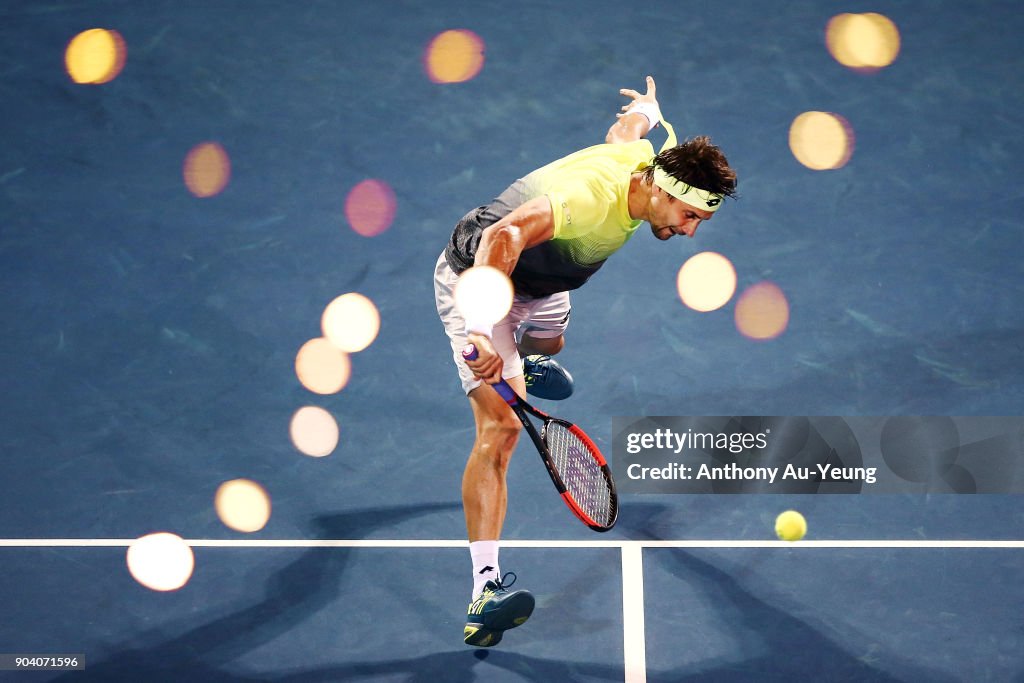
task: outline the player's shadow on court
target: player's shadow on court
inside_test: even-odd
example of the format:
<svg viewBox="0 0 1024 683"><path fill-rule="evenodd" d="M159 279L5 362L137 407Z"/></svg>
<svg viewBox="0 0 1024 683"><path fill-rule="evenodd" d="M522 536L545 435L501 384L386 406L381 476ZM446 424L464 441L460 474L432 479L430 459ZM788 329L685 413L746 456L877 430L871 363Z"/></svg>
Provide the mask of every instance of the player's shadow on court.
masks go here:
<svg viewBox="0 0 1024 683"><path fill-rule="evenodd" d="M614 681L621 683L624 673L622 667L584 662L567 662L525 655L500 649L482 650L465 647L458 650L399 660L353 662L317 670L283 675L272 679L281 683L311 683L361 680L372 681L387 676L389 681L397 674L408 674L402 680L411 683L470 683L474 681L505 680L490 669L497 668L517 674L516 680L568 683L579 681Z"/></svg>
<svg viewBox="0 0 1024 683"><path fill-rule="evenodd" d="M652 502L638 502L634 496L621 510L616 526L616 530L630 540L663 540L673 538L677 538L686 531L683 520L678 519L682 514L679 505L673 506Z"/></svg>
<svg viewBox="0 0 1024 683"><path fill-rule="evenodd" d="M718 683L735 683L750 681L777 681L826 680L891 682L908 681L952 682L958 680L940 671L929 669L889 654L885 656L885 670L874 665L870 658L855 655L839 640L825 633L826 624L820 628L764 601L743 587L735 577L688 551L659 552L658 557L670 571L696 590L703 590L715 596L712 609L718 618L729 626L730 637L734 644L731 649L742 657L744 652L757 653L746 659L712 657L675 671L661 672L648 671L649 681L714 681ZM890 633L890 639L898 638L898 634ZM654 625L648 619L648 630ZM880 631L887 625L879 624Z"/></svg>
<svg viewBox="0 0 1024 683"><path fill-rule="evenodd" d="M435 654L421 659L376 664L331 666L323 669L247 675L229 671L232 662L268 643L281 637L316 613L337 604L342 578L353 552L346 548L314 548L303 553L299 558L270 577L262 597L244 608L224 616L199 614L177 623L163 623L126 641L109 645L107 655L96 660L87 658L86 670L68 673L53 680L62 681L202 681L335 681L342 675L358 677L380 665L381 670L416 671L418 681L462 680L452 677L452 672L467 669L476 661L469 657L470 651ZM356 539L413 518L460 508L458 503L439 503L396 507L368 508L315 519L314 538ZM344 615L338 615L337 623L345 623ZM168 633L181 633L169 638Z"/></svg>

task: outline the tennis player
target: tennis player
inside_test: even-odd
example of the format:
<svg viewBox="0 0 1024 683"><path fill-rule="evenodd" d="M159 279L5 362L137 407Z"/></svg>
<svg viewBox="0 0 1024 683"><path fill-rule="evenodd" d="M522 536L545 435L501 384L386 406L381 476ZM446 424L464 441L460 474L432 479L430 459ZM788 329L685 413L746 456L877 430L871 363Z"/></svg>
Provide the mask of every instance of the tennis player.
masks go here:
<svg viewBox="0 0 1024 683"><path fill-rule="evenodd" d="M474 209L459 221L435 268L435 298L476 423L475 442L464 471L462 495L473 567L474 586L463 641L474 646L493 646L501 640L504 631L524 623L533 611L534 598L527 590L509 590L515 575L499 573L499 541L507 505L506 471L522 427L512 410L490 385L504 378L521 397L527 388L522 356L539 355L531 371L535 381L530 393L571 394L571 380L561 367L546 358L561 351L570 314L570 291L581 286L647 221L656 239L667 240L676 235L694 236L702 222L710 220L726 197L735 197L736 175L721 151L702 135L678 145L672 126L661 117L653 78L647 77L645 94L626 88L619 92L630 99L606 134L605 144L589 147L539 168L513 183L490 204ZM453 288L459 275L472 266L490 265L509 275L516 291L510 313L493 327L462 318L454 306ZM645 136L660 122L669 137L658 155ZM467 363L461 350L469 343L475 344L480 357Z"/></svg>

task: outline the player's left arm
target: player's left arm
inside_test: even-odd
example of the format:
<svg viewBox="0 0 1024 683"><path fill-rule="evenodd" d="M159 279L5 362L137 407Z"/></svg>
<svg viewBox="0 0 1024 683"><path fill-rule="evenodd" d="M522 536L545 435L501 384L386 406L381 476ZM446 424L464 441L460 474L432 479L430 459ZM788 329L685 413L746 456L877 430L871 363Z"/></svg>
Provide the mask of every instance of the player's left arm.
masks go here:
<svg viewBox="0 0 1024 683"><path fill-rule="evenodd" d="M633 142L642 138L657 125L661 118L660 111L656 97L656 87L653 77L649 76L646 78L647 92L643 94L631 89L621 89L620 94L630 97L632 101L622 107L623 113L617 115L617 121L611 126L606 135L605 142L611 144L617 144Z"/></svg>

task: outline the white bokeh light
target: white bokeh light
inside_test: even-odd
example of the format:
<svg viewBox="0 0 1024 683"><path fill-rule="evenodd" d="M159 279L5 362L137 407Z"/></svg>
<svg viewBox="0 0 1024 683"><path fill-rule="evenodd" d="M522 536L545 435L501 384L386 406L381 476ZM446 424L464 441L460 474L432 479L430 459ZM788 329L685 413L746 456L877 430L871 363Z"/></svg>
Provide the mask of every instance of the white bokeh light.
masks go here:
<svg viewBox="0 0 1024 683"><path fill-rule="evenodd" d="M151 590L163 592L177 590L186 584L191 577L195 565L192 549L181 537L171 533L160 532L143 536L132 542L128 548L126 558L128 569L135 580Z"/></svg>
<svg viewBox="0 0 1024 683"><path fill-rule="evenodd" d="M688 259L679 270L677 277L677 288L679 296L685 305L698 312L709 312L722 307L729 301L736 289L737 277L732 263L724 256L718 253L709 251L699 253Z"/></svg>
<svg viewBox="0 0 1024 683"><path fill-rule="evenodd" d="M508 313L512 305L514 289L510 279L502 271L490 266L476 266L465 271L460 275L454 289L455 306L464 319L468 322L492 325L503 319Z"/></svg>

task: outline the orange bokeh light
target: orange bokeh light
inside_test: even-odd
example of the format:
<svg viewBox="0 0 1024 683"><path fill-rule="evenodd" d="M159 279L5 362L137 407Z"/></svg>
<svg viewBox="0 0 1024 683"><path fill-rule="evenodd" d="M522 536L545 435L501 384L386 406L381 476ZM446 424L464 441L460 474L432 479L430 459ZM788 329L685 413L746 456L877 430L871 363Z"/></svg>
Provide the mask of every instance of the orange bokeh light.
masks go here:
<svg viewBox="0 0 1024 683"><path fill-rule="evenodd" d="M785 295L779 287L773 283L765 281L748 287L738 298L735 309L735 322L738 330L746 337L757 340L766 340L775 338L782 334L788 325L790 314L789 305Z"/></svg>
<svg viewBox="0 0 1024 683"><path fill-rule="evenodd" d="M183 175L186 186L193 195L202 198L207 198L219 194L227 186L231 173L230 160L227 153L220 144L213 142L205 142L197 145L188 152L183 165Z"/></svg>
<svg viewBox="0 0 1024 683"><path fill-rule="evenodd" d="M357 233L366 237L373 237L387 230L394 220L397 206L394 192L388 184L380 180L368 179L357 184L349 193L346 198L344 211L351 228Z"/></svg>
<svg viewBox="0 0 1024 683"><path fill-rule="evenodd" d="M215 508L219 518L228 527L240 532L251 533L263 529L271 516L271 504L269 496L266 491L260 484L248 479L235 479L223 483L219 486L215 495Z"/></svg>
<svg viewBox="0 0 1024 683"><path fill-rule="evenodd" d="M74 82L82 84L103 84L109 82L118 76L124 67L126 59L126 45L122 36L115 30L96 28L79 33L69 42L65 52L65 66L68 74Z"/></svg>
<svg viewBox="0 0 1024 683"><path fill-rule="evenodd" d="M307 341L297 353L295 364L296 374L303 386L312 392L325 395L336 393L347 384L351 371L350 359L347 354L336 347L327 338L321 337Z"/></svg>
<svg viewBox="0 0 1024 683"><path fill-rule="evenodd" d="M840 115L831 112L809 111L801 114L795 118L791 125L789 133L789 146L795 158L803 165L813 170L831 170L843 167L852 156L854 145L854 132L848 121Z"/></svg>
<svg viewBox="0 0 1024 683"><path fill-rule="evenodd" d="M901 39L898 28L888 17L875 13L852 14L845 13L834 16L828 23L826 29L826 46L831 55L841 64L856 71L872 73L890 65L896 58L900 50Z"/></svg>
<svg viewBox="0 0 1024 683"><path fill-rule="evenodd" d="M459 29L445 31L435 36L427 46L424 56L424 67L430 80L436 83L456 83L468 81L478 75L482 69L485 61L484 52L485 44L480 36L469 30Z"/></svg>
<svg viewBox="0 0 1024 683"><path fill-rule="evenodd" d="M380 328L380 317L377 308L369 298L358 293L351 292L335 298L325 309L321 317L321 328L324 336L338 348L348 353L355 353L363 350L375 340Z"/></svg>

